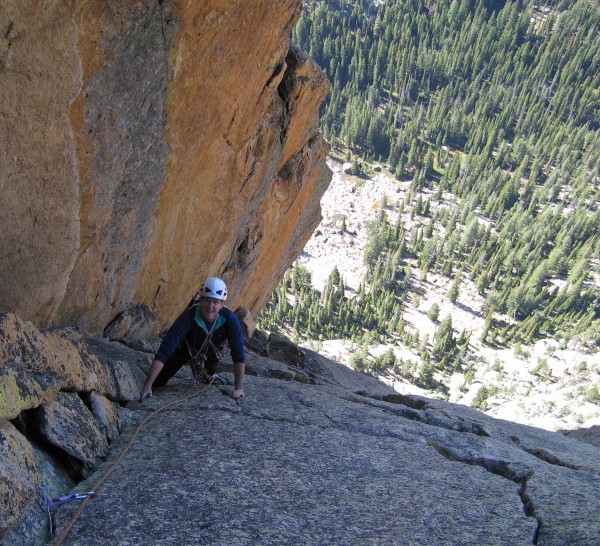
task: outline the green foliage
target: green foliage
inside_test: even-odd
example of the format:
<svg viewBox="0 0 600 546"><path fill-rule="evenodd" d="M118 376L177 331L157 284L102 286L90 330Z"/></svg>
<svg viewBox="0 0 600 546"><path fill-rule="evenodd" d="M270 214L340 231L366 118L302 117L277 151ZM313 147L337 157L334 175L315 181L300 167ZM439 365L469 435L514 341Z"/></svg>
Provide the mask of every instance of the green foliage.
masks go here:
<svg viewBox="0 0 600 546"><path fill-rule="evenodd" d="M600 124L598 91L600 84L600 15L596 0L553 1L540 7L531 0L521 2L394 0L375 4L372 0L308 1L293 35L293 41L318 61L334 86L322 110L321 129L340 155L353 162L352 174L366 177L369 162L387 162L390 172L410 185L409 196L401 201L398 220L388 222L391 206L383 199L377 219L369 225L364 260L368 273L355 296L346 291L340 271L333 269L321 293L312 288L309 270L296 266L288 272L259 317L260 327L285 331L300 340L349 339L362 348L352 354L352 366L361 371L391 370L428 388L436 386L435 370L463 368L468 362L469 336L464 331L455 339L450 316L440 322L432 339L415 330L402 317L408 290L417 308L420 299L418 282L439 273L454 280L447 297L457 303L461 284L470 279L486 299L483 343L516 343L515 354L526 355L522 347L541 336L554 336L565 342L577 335L582 343L600 343L597 276L600 272ZM369 358L367 346L381 342L401 343L418 351L422 361L397 361L392 350L377 358ZM477 407L485 406L490 390L478 392ZM534 371L542 378L550 378L544 365ZM427 316L436 323L439 317L432 305ZM346 218L341 218L341 230L346 231Z"/></svg>
<svg viewBox="0 0 600 546"><path fill-rule="evenodd" d="M494 299L485 313L507 313L520 323L504 331L503 341L532 341L540 335L582 335L592 342L600 339L599 316L589 314L599 296L597 284L590 286L590 264L600 262L600 215L599 209L600 121L597 90L600 86L600 9L588 0L537 5L531 0L495 4L485 0L473 0L470 4L419 0L382 2L307 1L292 40L316 59L325 70L334 86L320 117L323 132L349 147L348 156L385 160L398 178L411 180L409 209L414 218L445 212L423 229L404 234L410 254L417 257L422 276L435 269L450 277L454 268L469 274L482 294ZM371 273L398 248L379 225L371 234L365 260ZM446 191L458 197L449 215L445 207L435 210ZM435 200L423 198L423 189L436 190ZM556 277L568 280L560 289L556 288ZM449 298L455 302L458 295L453 285ZM491 318L488 332L496 336ZM356 159L353 168L365 170ZM386 283L393 283L389 267Z"/></svg>
<svg viewBox="0 0 600 546"><path fill-rule="evenodd" d="M452 354L453 350L455 349L456 343L453 334L452 319L450 315L447 315L441 322L435 333L434 338L433 354L435 358L441 359Z"/></svg>
<svg viewBox="0 0 600 546"><path fill-rule="evenodd" d="M371 368L374 371L380 371L388 369L394 369L397 363L397 360L395 355L393 349L389 348L384 354L379 357L376 357L373 362Z"/></svg>
<svg viewBox="0 0 600 546"><path fill-rule="evenodd" d="M417 385L423 388L435 388L436 384L434 378L434 368L432 364L426 361L422 361L421 366L420 364L418 375L415 382Z"/></svg>
<svg viewBox="0 0 600 546"><path fill-rule="evenodd" d="M584 396L586 400L590 402L600 406L600 388L596 385L593 386L587 389Z"/></svg>
<svg viewBox="0 0 600 546"><path fill-rule="evenodd" d="M365 345L361 350L353 353L350 360L350 365L355 371L359 372L363 372L367 370L369 364L368 359L368 350Z"/></svg>
<svg viewBox="0 0 600 546"><path fill-rule="evenodd" d="M469 370L464 373L464 381L460 388L461 392L467 392L469 386L473 381L475 377L473 370Z"/></svg>
<svg viewBox="0 0 600 546"><path fill-rule="evenodd" d="M352 164L350 171L353 176L356 176L360 178L366 178L367 176L366 172L365 171L364 166L360 161L356 160Z"/></svg>
<svg viewBox="0 0 600 546"><path fill-rule="evenodd" d="M497 389L493 387L482 386L477 392L471 403L471 406L480 410L484 411L488 409L488 399L496 393Z"/></svg>
<svg viewBox="0 0 600 546"><path fill-rule="evenodd" d="M453 303L457 301L459 293L460 293L460 278L457 276L455 280L453 282L448 292L447 296L449 300Z"/></svg>
<svg viewBox="0 0 600 546"><path fill-rule="evenodd" d="M288 331L299 340L353 339L370 344L378 343L383 339L393 339L402 332L403 327L400 298L383 283L376 280L387 274L376 269L374 287L368 291L363 286L353 298L346 298L344 281L338 269L334 267L329 276L322 293L312 288L310 274L306 268L301 266L294 266L286 274L258 318L259 327L267 330ZM396 270L390 277L397 286Z"/></svg>
<svg viewBox="0 0 600 546"><path fill-rule="evenodd" d="M431 306L427 312L427 315L430 320L435 323L439 319L440 309L439 304L435 303L431 305Z"/></svg>
<svg viewBox="0 0 600 546"><path fill-rule="evenodd" d="M552 376L551 369L548 364L547 359L538 358L538 362L532 371L532 374L536 376L543 381L549 380Z"/></svg>
<svg viewBox="0 0 600 546"><path fill-rule="evenodd" d="M488 314L486 317L480 338L481 343L484 344L487 342L488 336L491 328L492 322L492 314Z"/></svg>

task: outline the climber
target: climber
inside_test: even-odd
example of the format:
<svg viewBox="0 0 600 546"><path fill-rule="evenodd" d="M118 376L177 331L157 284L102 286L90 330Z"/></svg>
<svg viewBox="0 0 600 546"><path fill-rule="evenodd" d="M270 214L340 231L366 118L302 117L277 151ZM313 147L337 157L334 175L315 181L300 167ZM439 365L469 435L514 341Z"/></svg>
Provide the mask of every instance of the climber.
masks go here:
<svg viewBox="0 0 600 546"><path fill-rule="evenodd" d="M227 286L221 278L211 277L202 282L199 302L185 310L175 321L164 338L149 369L146 380L140 394L140 401L152 395L152 388L165 385L174 374L185 364L189 364L197 380L209 381L221 356L220 352L227 340L234 364L234 389L231 397L236 399L244 396L244 383L245 361L244 342L240 322L234 313L224 305L227 295Z"/></svg>

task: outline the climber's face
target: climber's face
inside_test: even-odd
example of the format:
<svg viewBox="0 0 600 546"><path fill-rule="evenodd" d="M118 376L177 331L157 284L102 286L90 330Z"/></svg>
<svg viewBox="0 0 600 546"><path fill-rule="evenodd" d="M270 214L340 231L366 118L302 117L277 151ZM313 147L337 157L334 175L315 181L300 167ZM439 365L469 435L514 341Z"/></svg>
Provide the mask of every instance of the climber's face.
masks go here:
<svg viewBox="0 0 600 546"><path fill-rule="evenodd" d="M223 301L214 298L200 297L200 309L203 320L209 322L213 322L216 320L217 316L223 305Z"/></svg>

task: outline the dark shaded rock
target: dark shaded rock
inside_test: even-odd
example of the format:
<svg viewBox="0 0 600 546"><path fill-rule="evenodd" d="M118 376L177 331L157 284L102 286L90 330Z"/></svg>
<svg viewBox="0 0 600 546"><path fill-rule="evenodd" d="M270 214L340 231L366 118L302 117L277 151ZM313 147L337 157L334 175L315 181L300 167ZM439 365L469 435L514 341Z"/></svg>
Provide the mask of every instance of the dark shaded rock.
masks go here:
<svg viewBox="0 0 600 546"><path fill-rule="evenodd" d="M588 428L571 430L561 431L561 433L573 439L593 445L600 448L600 425L595 425Z"/></svg>
<svg viewBox="0 0 600 546"><path fill-rule="evenodd" d="M82 336L79 341L79 345L91 353L103 364L107 375L107 382L101 392L113 401L124 402L131 400L137 400L145 379L147 370L152 359L152 355L134 350L118 342L111 342L101 336Z"/></svg>
<svg viewBox="0 0 600 546"><path fill-rule="evenodd" d="M111 400L122 402L126 402L130 400L137 400L146 377L145 373L139 368L135 366L131 366L130 362L119 360L109 360L106 365L114 380L110 382L106 394Z"/></svg>
<svg viewBox="0 0 600 546"><path fill-rule="evenodd" d="M426 400L415 396L401 394L399 393L395 393L393 394L389 394L382 397L382 400L388 402L396 404L401 404L414 409L420 410L426 408Z"/></svg>
<svg viewBox="0 0 600 546"><path fill-rule="evenodd" d="M47 499L60 497L66 495L75 484L63 465L52 455L35 442L30 440L35 458L35 464L39 477L39 485L33 506L25 515L20 524L12 530L0 536L0 545L5 546L42 546L48 544L49 528L49 520L47 506Z"/></svg>
<svg viewBox="0 0 600 546"><path fill-rule="evenodd" d="M246 348L259 355L265 357L269 357L269 335L264 332L256 329L252 337L245 337L244 339Z"/></svg>
<svg viewBox="0 0 600 546"><path fill-rule="evenodd" d="M301 368L305 366L306 356L304 350L284 336L277 333L270 333L268 340L268 350L269 358L276 360L289 365Z"/></svg>
<svg viewBox="0 0 600 546"><path fill-rule="evenodd" d="M109 444L119 435L119 422L118 409L119 405L111 401L104 396L92 390L87 397L86 404L87 404L100 425L101 431L104 433Z"/></svg>
<svg viewBox="0 0 600 546"><path fill-rule="evenodd" d="M42 437L49 443L58 448L68 455L73 471L84 476L88 475L108 453L108 443L105 436L100 430L99 423L77 394L60 392L55 401L43 406L31 412L31 424L36 427Z"/></svg>
<svg viewBox="0 0 600 546"><path fill-rule="evenodd" d="M26 439L10 422L0 421L0 535L20 523L29 508L35 501L37 488L39 484L39 476L36 466L32 447Z"/></svg>
<svg viewBox="0 0 600 546"><path fill-rule="evenodd" d="M240 322L242 328L242 332L245 338L252 338L256 330L256 324L249 310L249 309L243 307L236 310L235 313L237 317Z"/></svg>
<svg viewBox="0 0 600 546"><path fill-rule="evenodd" d="M144 353L133 349L121 343L112 341L100 336L92 335L80 335L78 339L78 346L92 354L104 365L108 365L111 361L127 361L129 364L134 365L145 371L148 367L151 361L150 355Z"/></svg>
<svg viewBox="0 0 600 546"><path fill-rule="evenodd" d="M141 304L130 308L120 313L104 330L104 336L112 340L143 340L151 337L157 328L156 318L153 312L145 305Z"/></svg>
<svg viewBox="0 0 600 546"><path fill-rule="evenodd" d="M141 352L148 353L153 356L155 355L159 348L161 343L161 338L154 338L150 339L142 340L122 339L118 340L131 349Z"/></svg>
<svg viewBox="0 0 600 546"><path fill-rule="evenodd" d="M298 374L287 366L277 361L254 355L248 354L246 361L246 374L263 377L269 377L285 381L294 381Z"/></svg>

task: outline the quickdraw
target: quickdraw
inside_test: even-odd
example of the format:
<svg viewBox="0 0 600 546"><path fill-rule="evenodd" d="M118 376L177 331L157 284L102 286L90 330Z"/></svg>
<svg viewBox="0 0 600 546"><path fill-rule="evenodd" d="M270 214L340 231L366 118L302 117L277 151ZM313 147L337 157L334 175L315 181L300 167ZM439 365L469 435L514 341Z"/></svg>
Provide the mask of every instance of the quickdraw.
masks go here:
<svg viewBox="0 0 600 546"><path fill-rule="evenodd" d="M168 409L184 402L207 391L213 383L212 379L209 383L202 388L190 394L165 405L152 412L151 414L147 415L137 427L133 433L128 443L112 465L110 467L93 486L94 490L98 490L102 484L106 481L130 450L144 424L158 414ZM61 546L85 507L94 493L88 492L77 510L58 538L54 541L54 546ZM79 495L85 495L82 493L76 493L75 498Z"/></svg>
<svg viewBox="0 0 600 546"><path fill-rule="evenodd" d="M48 516L49 526L49 531L51 537L54 532L55 528L54 521L52 515L52 509L74 500L81 500L85 499L94 495L93 490L88 492L74 493L69 495L56 498L47 498L46 503L46 507Z"/></svg>

